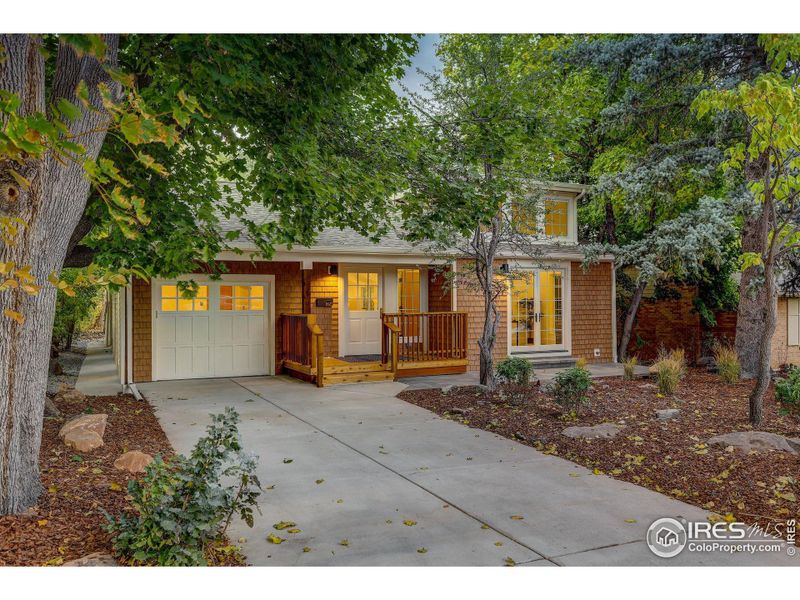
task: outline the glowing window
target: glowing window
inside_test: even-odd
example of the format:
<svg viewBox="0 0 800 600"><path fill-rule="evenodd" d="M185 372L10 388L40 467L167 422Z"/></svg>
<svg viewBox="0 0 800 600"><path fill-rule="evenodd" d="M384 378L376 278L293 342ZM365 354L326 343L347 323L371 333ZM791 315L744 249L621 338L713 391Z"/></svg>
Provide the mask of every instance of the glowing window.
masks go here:
<svg viewBox="0 0 800 600"><path fill-rule="evenodd" d="M187 297L181 293L177 285L163 285L161 288L161 310L167 312L172 312L176 311L181 312L204 311L208 311L208 287L205 285L198 286L196 297Z"/></svg>
<svg viewBox="0 0 800 600"><path fill-rule="evenodd" d="M420 269L398 269L398 308L400 312L420 312Z"/></svg>
<svg viewBox="0 0 800 600"><path fill-rule="evenodd" d="M512 221L517 232L528 235L535 235L539 233L535 211L533 206L512 202Z"/></svg>
<svg viewBox="0 0 800 600"><path fill-rule="evenodd" d="M546 236L555 237L567 237L569 226L569 202L565 200L546 199L544 203L544 208L545 212L544 217L544 232Z"/></svg>
<svg viewBox="0 0 800 600"><path fill-rule="evenodd" d="M373 272L348 272L347 279L348 309L352 311L373 311L378 310L378 274Z"/></svg>
<svg viewBox="0 0 800 600"><path fill-rule="evenodd" d="M220 299L219 306L220 310L225 311L236 310L234 311L264 310L264 287L260 285L255 285L251 286L245 285L222 285L220 288Z"/></svg>

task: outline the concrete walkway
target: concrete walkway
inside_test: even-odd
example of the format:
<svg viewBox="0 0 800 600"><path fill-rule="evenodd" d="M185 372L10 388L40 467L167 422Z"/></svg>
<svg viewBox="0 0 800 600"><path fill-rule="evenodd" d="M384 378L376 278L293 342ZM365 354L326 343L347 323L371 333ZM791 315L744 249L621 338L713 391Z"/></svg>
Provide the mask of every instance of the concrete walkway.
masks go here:
<svg viewBox="0 0 800 600"><path fill-rule="evenodd" d="M447 420L393 397L406 386L400 383L378 383L318 388L284 377L180 381L143 384L138 387L156 409L161 424L177 451L187 453L203 431L209 415L231 405L239 411L245 447L260 455L259 476L265 489L260 501L262 513L252 530L238 520L230 531L232 539L246 538L242 545L249 562L258 565L503 565L507 557L521 565L700 565L799 564L785 555L682 554L672 559L658 559L642 542L650 522L665 516L704 520L707 512L634 485L591 474L587 469L506 439ZM293 520L302 533L274 532L273 522ZM280 545L269 544L265 538L271 531L288 540Z"/></svg>
<svg viewBox="0 0 800 600"><path fill-rule="evenodd" d="M76 389L88 395L115 395L121 392L122 388L114 361L111 348L103 346L89 345L87 349L87 355L83 362L75 385Z"/></svg>

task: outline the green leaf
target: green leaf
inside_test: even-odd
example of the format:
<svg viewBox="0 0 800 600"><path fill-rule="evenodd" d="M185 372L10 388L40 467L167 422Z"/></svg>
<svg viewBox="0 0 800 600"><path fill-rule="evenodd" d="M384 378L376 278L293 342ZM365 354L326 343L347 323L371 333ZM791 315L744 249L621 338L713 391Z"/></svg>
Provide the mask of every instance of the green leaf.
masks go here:
<svg viewBox="0 0 800 600"><path fill-rule="evenodd" d="M56 106L60 114L64 116L68 120L72 121L80 118L82 114L81 109L71 102L61 97L57 102Z"/></svg>

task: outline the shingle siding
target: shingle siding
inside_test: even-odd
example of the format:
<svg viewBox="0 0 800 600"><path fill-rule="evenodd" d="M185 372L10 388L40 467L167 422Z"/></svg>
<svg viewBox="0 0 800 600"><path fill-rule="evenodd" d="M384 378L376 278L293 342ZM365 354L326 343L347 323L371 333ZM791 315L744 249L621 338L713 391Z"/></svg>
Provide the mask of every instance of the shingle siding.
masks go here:
<svg viewBox="0 0 800 600"><path fill-rule="evenodd" d="M583 358L588 362L611 362L613 358L612 298L613 288L612 280L613 272L611 263L603 262L591 266L587 272L583 270L581 263L571 262L571 303L572 355L577 358ZM594 348L600 349L600 357L594 357Z"/></svg>

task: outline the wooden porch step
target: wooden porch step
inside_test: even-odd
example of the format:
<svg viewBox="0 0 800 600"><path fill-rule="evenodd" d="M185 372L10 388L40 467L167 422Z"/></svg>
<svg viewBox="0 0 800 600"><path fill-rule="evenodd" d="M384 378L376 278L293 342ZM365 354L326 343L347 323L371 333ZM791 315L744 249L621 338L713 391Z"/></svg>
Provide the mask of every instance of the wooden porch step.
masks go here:
<svg viewBox="0 0 800 600"><path fill-rule="evenodd" d="M394 381L394 374L386 370L374 371L351 372L332 374L324 373L323 380L323 384L328 385L356 383L384 381Z"/></svg>
<svg viewBox="0 0 800 600"><path fill-rule="evenodd" d="M336 359L332 359L337 362L329 362L330 359L326 358L324 370L325 375L332 374L359 373L378 371L386 371L386 366L379 362L356 362L350 363Z"/></svg>

